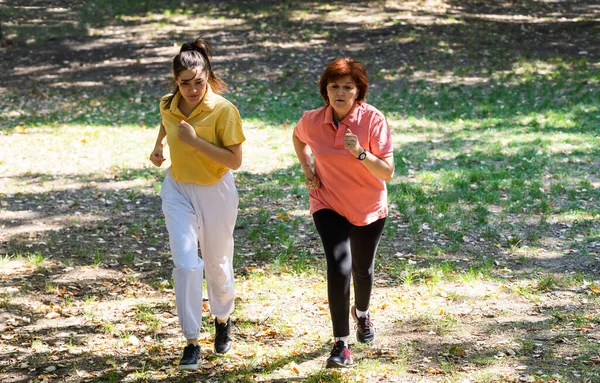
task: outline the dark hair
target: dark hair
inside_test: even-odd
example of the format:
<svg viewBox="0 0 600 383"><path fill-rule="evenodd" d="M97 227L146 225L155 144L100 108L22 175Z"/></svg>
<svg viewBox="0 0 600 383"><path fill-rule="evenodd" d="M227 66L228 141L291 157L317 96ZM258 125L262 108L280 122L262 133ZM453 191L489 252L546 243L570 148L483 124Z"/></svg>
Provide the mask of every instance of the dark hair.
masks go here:
<svg viewBox="0 0 600 383"><path fill-rule="evenodd" d="M213 72L210 60L213 54L213 46L201 37L192 42L187 42L182 45L179 53L174 57L172 67L175 80L183 70L192 70L199 67L208 73L208 82L214 92L218 94L227 89L225 82ZM180 90L176 84L172 95L174 95Z"/></svg>
<svg viewBox="0 0 600 383"><path fill-rule="evenodd" d="M353 59L348 57L334 59L329 63L321 76L319 83L320 94L327 105L329 104L329 101L327 93L327 85L331 82L346 76L350 76L357 87L359 91L356 101L361 102L365 100L368 89L368 78L365 68L362 63Z"/></svg>

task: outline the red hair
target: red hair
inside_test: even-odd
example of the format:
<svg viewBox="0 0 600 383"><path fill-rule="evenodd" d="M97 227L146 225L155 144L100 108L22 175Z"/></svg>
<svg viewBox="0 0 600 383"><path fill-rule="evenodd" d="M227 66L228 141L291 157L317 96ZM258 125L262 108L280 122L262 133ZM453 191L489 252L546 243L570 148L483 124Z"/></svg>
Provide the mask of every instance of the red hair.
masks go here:
<svg viewBox="0 0 600 383"><path fill-rule="evenodd" d="M327 94L327 85L331 82L346 76L350 76L357 87L359 91L356 101L361 102L365 100L368 89L368 78L365 68L362 63L353 59L348 57L334 59L328 64L320 78L319 85L321 95L326 104L329 104L329 100Z"/></svg>

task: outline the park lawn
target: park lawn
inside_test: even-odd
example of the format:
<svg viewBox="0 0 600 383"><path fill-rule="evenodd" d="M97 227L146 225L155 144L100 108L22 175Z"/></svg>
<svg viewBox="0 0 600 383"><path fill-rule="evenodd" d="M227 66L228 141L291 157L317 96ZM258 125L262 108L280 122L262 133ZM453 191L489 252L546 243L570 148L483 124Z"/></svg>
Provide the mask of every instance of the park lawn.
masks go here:
<svg viewBox="0 0 600 383"><path fill-rule="evenodd" d="M264 61L237 59L226 65L227 50L217 57L231 90L225 95L239 107L245 124L244 165L235 175L240 197L235 260L237 292L233 351L224 357L212 354L212 323L206 302L205 332L201 336L204 363L197 373L181 373L175 368L183 345L175 312L167 237L158 194L165 169L153 168L147 159L154 143L158 123L157 98L168 90L168 68L143 71L147 57L134 63L128 80L77 93L67 88L26 84L24 90L7 80L0 112L0 331L0 381L186 382L207 381L256 382L360 382L364 381L439 382L593 382L600 379L600 254L599 69L597 61L565 51L550 55L523 53L512 29L488 34L477 24L461 49L435 30L420 33L425 14L411 20L399 2L391 10L380 5L368 20L363 6L283 4L280 9L224 5L196 20L173 4L171 12L152 12L153 2L144 2L148 8L139 17L132 2L113 23L108 13L89 26L90 39L108 39L116 30L159 41L161 32L181 39L168 22L212 23L210 28L230 28L233 38L247 32L238 25L252 26L261 43L248 48L248 55L263 54ZM292 130L302 111L322 105L315 84L323 64L302 47L323 40L352 46L354 35L323 27L322 14L342 16L391 49L401 42L410 48L398 67L395 52L372 54L378 44L353 48L370 69L371 87L368 101L385 112L394 135L396 174L388 184L390 212L379 253L371 312L379 335L374 346L361 346L351 338L355 366L337 372L322 368L332 346L323 255L308 210L307 191L291 143ZM465 38L459 19L424 5L418 10L434 12L433 26L457 25L450 33ZM88 2L72 15L91 22L95 2ZM391 39L382 38L377 29L386 27L396 31ZM275 22L278 11L286 11L288 24ZM81 31L56 27L60 36ZM156 54L167 62L172 52L165 50ZM298 47L294 57L285 54L288 47ZM526 8L524 14L551 10ZM96 81L95 69L82 64ZM335 54L322 44L322 55ZM486 44L486 55L477 50Z"/></svg>

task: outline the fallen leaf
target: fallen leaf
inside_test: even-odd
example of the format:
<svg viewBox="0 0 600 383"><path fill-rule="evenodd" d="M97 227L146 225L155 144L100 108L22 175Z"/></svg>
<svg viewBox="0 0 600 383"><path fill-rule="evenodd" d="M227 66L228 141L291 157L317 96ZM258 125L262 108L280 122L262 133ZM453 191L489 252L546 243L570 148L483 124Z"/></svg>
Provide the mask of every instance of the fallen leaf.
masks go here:
<svg viewBox="0 0 600 383"><path fill-rule="evenodd" d="M434 375L441 374L442 372L442 371L438 369L433 367L429 367L427 371L429 372L427 373Z"/></svg>
<svg viewBox="0 0 600 383"><path fill-rule="evenodd" d="M215 367L218 363L214 361L210 361L212 362L206 362L202 364L201 363L201 368L206 369L211 369Z"/></svg>

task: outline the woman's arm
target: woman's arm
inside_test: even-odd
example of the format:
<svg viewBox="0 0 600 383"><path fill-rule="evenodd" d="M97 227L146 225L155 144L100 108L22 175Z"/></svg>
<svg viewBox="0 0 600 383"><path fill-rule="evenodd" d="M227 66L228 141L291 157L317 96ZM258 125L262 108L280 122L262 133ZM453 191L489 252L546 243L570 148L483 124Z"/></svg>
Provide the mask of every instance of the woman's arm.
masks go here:
<svg viewBox="0 0 600 383"><path fill-rule="evenodd" d="M367 151L365 159L361 161L364 167L374 176L384 181L390 181L394 173L394 160L393 156L381 159L377 157L373 154ZM357 157L364 151L361 147L360 150L356 152L356 155L354 151L350 151Z"/></svg>
<svg viewBox="0 0 600 383"><path fill-rule="evenodd" d="M165 160L163 155L164 143L166 135L166 130L164 126L161 121L160 127L153 151L150 156L150 160L155 166L160 167Z"/></svg>
<svg viewBox="0 0 600 383"><path fill-rule="evenodd" d="M242 161L242 143L221 148L220 148L197 136L193 127L183 120L179 123L178 130L178 138L191 146L213 161L232 170L236 170L240 168Z"/></svg>
<svg viewBox="0 0 600 383"><path fill-rule="evenodd" d="M384 181L390 181L394 173L394 160L393 156L384 158L379 158L366 150L366 157L361 162L366 169L374 176ZM345 147L358 159L359 155L365 151L359 144L357 136L355 135L348 129L344 139Z"/></svg>
<svg viewBox="0 0 600 383"><path fill-rule="evenodd" d="M294 129L293 138L293 143L294 147L297 157L300 161L301 167L305 175L305 184L309 187L317 189L321 188L320 187L320 181L317 175L313 172L312 168L311 159L311 151L309 146L301 140L296 134Z"/></svg>
<svg viewBox="0 0 600 383"><path fill-rule="evenodd" d="M293 143L296 154L299 160L302 167L306 167L310 169L311 167L311 153L310 149L307 144L300 140L294 130L293 137Z"/></svg>

